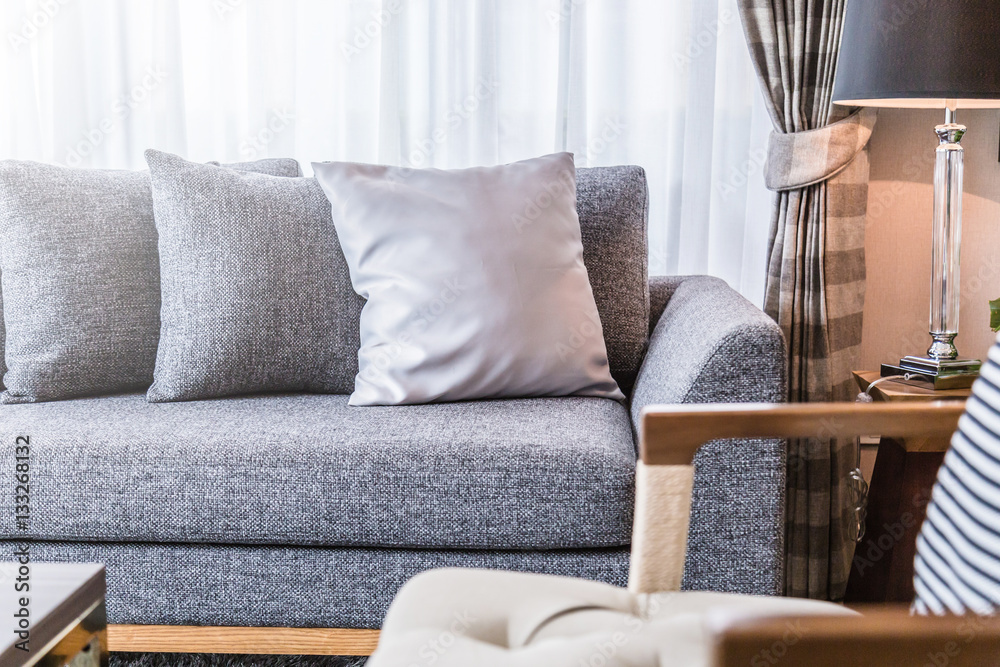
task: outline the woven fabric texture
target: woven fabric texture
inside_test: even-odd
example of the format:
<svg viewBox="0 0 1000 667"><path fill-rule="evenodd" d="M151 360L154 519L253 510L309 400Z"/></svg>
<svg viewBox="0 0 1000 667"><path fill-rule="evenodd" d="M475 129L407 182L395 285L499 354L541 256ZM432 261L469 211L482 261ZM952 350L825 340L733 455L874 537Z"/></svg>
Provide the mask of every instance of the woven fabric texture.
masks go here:
<svg viewBox="0 0 1000 667"><path fill-rule="evenodd" d="M2 286L2 271L0 271L0 349L4 348L6 337L6 330L4 322L3 311ZM5 374L7 369L5 357L5 354L0 354L0 390L6 389L2 379ZM2 402L2 393L0 393L0 402Z"/></svg>
<svg viewBox="0 0 1000 667"><path fill-rule="evenodd" d="M0 452L12 456L16 436L31 435L33 513L29 538L151 542L248 543L435 548L538 549L628 545L630 539L635 455L627 410L615 401L593 398L531 399L402 407L348 408L346 396L302 394L151 404L135 395L3 407L0 411ZM14 477L7 477L0 503L0 535L14 535Z"/></svg>
<svg viewBox="0 0 1000 667"><path fill-rule="evenodd" d="M646 350L649 332L646 328L650 310L647 246L648 191L644 169L636 166L614 166L576 169L577 208L584 251L584 258L602 325L612 375L626 394L630 393Z"/></svg>
<svg viewBox="0 0 1000 667"><path fill-rule="evenodd" d="M37 290L15 300L13 317L20 322L27 304L39 306L19 329L26 332L10 353L21 359L16 350L25 345L31 357L25 359L18 394L8 393L0 398L5 402L24 402L123 392L150 386L159 336L160 288L156 236L148 172L79 170L27 162L0 162L0 220L16 223L3 225L13 235L20 225L30 225L38 237L17 232L15 255L17 260L56 248L55 258L83 251L89 260L81 264L76 257L65 270L53 260L45 264L45 275L36 276L39 265L18 267L14 281L18 288L51 281L50 299L37 300ZM604 331L611 371L624 391L630 391L648 340L642 324L648 320L648 290L646 276L646 231L647 189L643 169L632 166L577 169L577 200L585 262ZM299 164L291 159L266 159L224 166L286 177L300 176ZM341 313L346 321L340 328L346 349L361 345L356 319L364 300L353 295ZM94 294L107 304L99 308L84 308L78 304L96 303ZM344 376L355 376L357 359L352 357ZM0 345L6 339L4 317L0 317ZM5 358L0 354L0 375L6 372ZM41 325L50 334L36 336ZM75 243L80 237L89 243L85 247ZM7 180L6 175L19 175L16 181ZM114 265L114 273L100 268ZM340 279L349 286L346 272Z"/></svg>
<svg viewBox="0 0 1000 667"><path fill-rule="evenodd" d="M356 365L355 322L361 304L352 292L330 215L330 206L317 182L311 178L282 178L193 163L153 150L145 152L151 173L156 227L158 231L162 301L160 337L153 382L146 397L153 403L262 392L299 391L344 393L353 387L352 368Z"/></svg>
<svg viewBox="0 0 1000 667"><path fill-rule="evenodd" d="M122 544L66 542L31 542L32 559L54 562L99 562L106 565L108 623L235 626L379 628L392 599L405 582L422 571L444 567L485 568L570 576L624 586L627 578L628 549L536 551L466 551L147 544ZM0 549L9 554L15 548L13 543L2 543Z"/></svg>
<svg viewBox="0 0 1000 667"><path fill-rule="evenodd" d="M316 176L331 203L333 218L355 290L368 300L361 314L360 368L349 404L360 406L418 404L441 401L573 395L625 399L611 375L602 327L585 264L576 201L575 167L571 153L558 153L503 165L450 170L405 168L343 162L313 163Z"/></svg>
<svg viewBox="0 0 1000 667"><path fill-rule="evenodd" d="M649 330L651 335L655 329L670 299L678 288L691 277L679 276L650 276L649 281L650 303Z"/></svg>
<svg viewBox="0 0 1000 667"><path fill-rule="evenodd" d="M717 278L693 277L670 281L672 291L650 341L649 349L637 380L632 403L633 422L637 425L642 409L648 405L721 402L783 402L785 395L783 338L776 323ZM683 581L686 589L773 595L780 592L782 586L785 482L785 445L780 440L725 440L706 444L696 456L689 538Z"/></svg>
<svg viewBox="0 0 1000 667"><path fill-rule="evenodd" d="M772 132L769 138L765 176L766 187L774 191L785 191L798 189L823 182L849 167L868 144L877 118L877 109L863 108L840 120L816 129L789 133ZM824 155L824 160L815 158Z"/></svg>
<svg viewBox="0 0 1000 667"><path fill-rule="evenodd" d="M151 384L159 333L160 290L156 232L148 172L76 169L23 161L1 161L0 166L0 260L5 328L0 328L0 343L6 346L5 404L62 399L76 396L110 394L146 388ZM232 167L291 177L300 172L297 161L268 159Z"/></svg>
<svg viewBox="0 0 1000 667"><path fill-rule="evenodd" d="M875 118L871 111L851 115L851 109L831 103L846 3L841 0L777 3L767 0L740 0L739 7L745 33L776 136L771 143L767 181L777 192L772 219L764 310L779 323L788 343L789 400L797 401L851 400L856 391L851 373L857 366L860 350L865 287L865 228L869 171L867 144ZM840 599L845 591L854 545L846 530L851 515L845 481L855 462L853 442L798 439L789 442L786 594L823 599Z"/></svg>

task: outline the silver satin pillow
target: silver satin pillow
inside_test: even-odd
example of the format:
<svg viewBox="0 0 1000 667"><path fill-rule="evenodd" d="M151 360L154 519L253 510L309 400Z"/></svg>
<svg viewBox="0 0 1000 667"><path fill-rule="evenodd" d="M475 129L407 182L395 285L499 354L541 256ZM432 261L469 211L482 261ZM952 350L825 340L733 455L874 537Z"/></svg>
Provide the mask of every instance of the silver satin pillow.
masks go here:
<svg viewBox="0 0 1000 667"><path fill-rule="evenodd" d="M333 219L355 290L368 300L361 313L359 365L350 405L394 405L487 398L579 395L624 399L611 374L602 328L584 262L576 200L575 170L572 154L562 153L505 165L458 170L420 170L349 163L313 163L316 176L331 203Z"/></svg>

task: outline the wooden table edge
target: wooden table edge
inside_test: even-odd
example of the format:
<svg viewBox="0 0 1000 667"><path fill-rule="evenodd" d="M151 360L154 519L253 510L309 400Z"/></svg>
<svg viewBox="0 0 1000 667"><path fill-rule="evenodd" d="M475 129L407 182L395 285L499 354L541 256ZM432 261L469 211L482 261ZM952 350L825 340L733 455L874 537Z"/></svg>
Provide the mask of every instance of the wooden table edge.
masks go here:
<svg viewBox="0 0 1000 667"><path fill-rule="evenodd" d="M894 380L890 380L876 386L872 391L873 396L876 400L891 401L961 400L968 398L971 392L969 388L963 389L933 390L902 383ZM881 377L880 371L851 371L861 391L864 392L870 384Z"/></svg>

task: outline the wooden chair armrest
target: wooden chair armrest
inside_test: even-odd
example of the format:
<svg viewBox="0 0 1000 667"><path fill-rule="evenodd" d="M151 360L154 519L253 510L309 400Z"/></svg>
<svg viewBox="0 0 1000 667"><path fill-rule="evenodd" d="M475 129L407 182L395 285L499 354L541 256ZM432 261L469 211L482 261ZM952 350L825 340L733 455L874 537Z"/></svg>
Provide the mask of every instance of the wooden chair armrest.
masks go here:
<svg viewBox="0 0 1000 667"><path fill-rule="evenodd" d="M769 665L824 667L856 666L860 667L974 665L978 667L1000 664L1000 619L972 616L930 617L911 616L906 608L880 606L859 609L863 615L855 617L739 618L715 623L713 628L715 667L753 667Z"/></svg>
<svg viewBox="0 0 1000 667"><path fill-rule="evenodd" d="M635 593L650 593L677 590L681 582L690 516L690 493L694 471L688 470L686 476L670 467L692 466L695 453L706 442L722 439L811 437L824 438L881 435L902 437L925 436L949 437L953 433L964 410L964 402L949 401L930 403L868 404L838 403L791 404L716 404L652 406L643 410L640 422L640 456L642 464L637 469L636 497L629 582L629 589ZM677 496L677 490L686 495L683 503Z"/></svg>
<svg viewBox="0 0 1000 667"><path fill-rule="evenodd" d="M690 465L698 449L708 441L737 438L842 438L872 435L900 437L932 436L949 437L957 428L958 419L964 411L965 401L941 401L929 403L867 404L843 403L771 404L710 404L662 406L649 406L643 410L640 422L640 459L648 465Z"/></svg>

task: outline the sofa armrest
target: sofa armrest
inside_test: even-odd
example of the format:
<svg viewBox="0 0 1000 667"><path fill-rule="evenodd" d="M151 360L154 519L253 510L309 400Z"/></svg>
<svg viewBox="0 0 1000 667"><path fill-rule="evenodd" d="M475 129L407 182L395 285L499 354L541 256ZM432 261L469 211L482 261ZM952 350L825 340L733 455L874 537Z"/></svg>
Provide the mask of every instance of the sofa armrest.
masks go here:
<svg viewBox="0 0 1000 667"><path fill-rule="evenodd" d="M632 396L633 425L637 429L643 408L655 404L779 402L785 401L785 357L783 336L774 322L720 279L697 276L651 280L651 307L660 310ZM715 440L702 447L696 457L683 587L688 589L771 595L784 592L784 528L786 445L784 440L748 437L732 440Z"/></svg>
<svg viewBox="0 0 1000 667"><path fill-rule="evenodd" d="M650 304L649 315L649 332L651 336L670 299L676 290L684 281L689 280L691 276L650 276L649 281Z"/></svg>
<svg viewBox="0 0 1000 667"><path fill-rule="evenodd" d="M785 398L785 350L783 337L776 323L720 279L704 276L668 278L661 285L652 283L653 292L667 294L668 299L652 332L647 353L639 372L632 397L632 421L637 425L643 407L655 404L723 402L783 402Z"/></svg>

